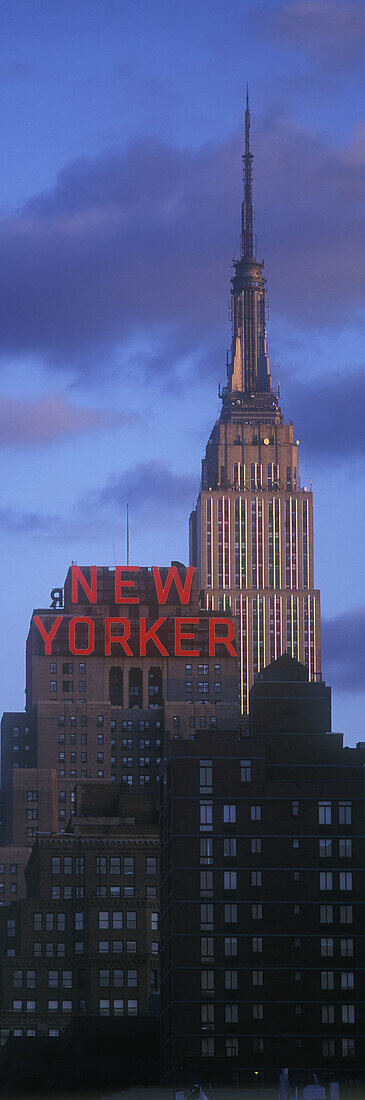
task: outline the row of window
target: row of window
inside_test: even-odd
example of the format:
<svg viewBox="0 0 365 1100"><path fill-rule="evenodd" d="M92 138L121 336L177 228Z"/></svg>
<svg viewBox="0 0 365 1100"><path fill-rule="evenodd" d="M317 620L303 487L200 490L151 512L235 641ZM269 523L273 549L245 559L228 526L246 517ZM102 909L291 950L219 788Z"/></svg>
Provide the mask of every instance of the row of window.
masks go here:
<svg viewBox="0 0 365 1100"><path fill-rule="evenodd" d="M74 662L62 662L62 675L74 675ZM196 670L198 675L209 675L209 667L208 663L198 663ZM86 663L80 662L78 667L79 675L86 675ZM57 675L57 662L51 662L49 670L51 675ZM193 670L193 665L189 663L185 665L186 676L192 674ZM221 675L221 665L217 663L214 666L214 675ZM14 733L17 728L14 728L13 731Z"/></svg>
<svg viewBox="0 0 365 1100"><path fill-rule="evenodd" d="M355 1040L351 1038L344 1038L339 1042L341 1043L340 1050L342 1057L355 1057L356 1050L355 1045ZM225 1038L225 1053L227 1057L238 1057L239 1053L239 1041L236 1036ZM215 1041L213 1037L203 1037L201 1041L201 1053L205 1056L215 1056ZM335 1057L337 1045L334 1039L324 1039L322 1042L322 1053L323 1057ZM252 1039L252 1049L254 1053L264 1053L265 1049L265 1043L263 1038L258 1037ZM295 1042L296 1048L302 1048L303 1042L302 1038L296 1038Z"/></svg>
<svg viewBox="0 0 365 1100"><path fill-rule="evenodd" d="M134 885L123 886L110 884L108 888L105 884L97 885L93 891L87 890L86 895L84 885L78 884L74 886L65 885L61 886L52 884L51 893L52 900L63 900L81 899L92 896L99 898L105 898L118 899L123 897L126 899L135 897L135 889ZM149 899L157 899L157 886L147 886L145 892L145 897Z"/></svg>
<svg viewBox="0 0 365 1100"><path fill-rule="evenodd" d="M336 1018L335 1009L341 1010L339 1012L341 1023L350 1025L355 1023L355 1005L346 1003L341 1005L333 1005L325 1004L321 1005L321 1022L324 1024L333 1024ZM215 1013L216 1007L213 1003L210 1002L201 1004L201 1028L205 1031L213 1030L215 1023ZM226 1024L238 1024L240 1013L240 1005L236 1003L226 1003L224 1006L224 1019ZM254 1003L251 1007L252 1020L263 1020L265 1013L265 1005L262 1003ZM293 1005L295 1015L301 1016L303 1006L300 1004ZM304 1007L309 1008L312 1014L314 1004L310 1003Z"/></svg>
<svg viewBox="0 0 365 1100"><path fill-rule="evenodd" d="M200 822L203 827L213 827L213 801L200 801ZM348 825L352 823L352 802L338 802L338 824L343 825ZM223 804L223 824L237 824L237 803ZM331 803L318 803L319 824L331 824L332 818ZM206 762L202 762L200 768L201 786L212 786L212 767ZM249 782L251 778L251 762L243 760L241 764L241 781ZM250 819L254 821L262 820L262 805L250 804ZM295 817L299 815L299 802L295 800L292 804L292 812Z"/></svg>
<svg viewBox="0 0 365 1100"><path fill-rule="evenodd" d="M338 881L339 889L345 891L351 891L353 887L353 876L351 871L339 872ZM320 872L319 877L319 885L321 890L333 890L334 877L333 872ZM237 871L228 871L223 874L224 885L224 889L237 889ZM263 872L260 870L254 870L250 872L250 882L252 887L262 887L263 883ZM300 881L300 871L293 871L294 881ZM234 883L234 885L229 885L229 883Z"/></svg>
<svg viewBox="0 0 365 1100"><path fill-rule="evenodd" d="M108 873L111 875L135 875L135 856L105 856L97 855L95 864L96 874L106 875ZM85 860L84 856L51 856L51 869L53 875L64 874L74 874L79 875L85 873ZM149 856L145 856L145 873L148 875L156 875L157 871L157 857Z"/></svg>
<svg viewBox="0 0 365 1100"><path fill-rule="evenodd" d="M251 983L253 987L263 987L264 983L265 971L261 969L255 969L250 972L246 967L244 970L230 969L224 971L224 986L226 990L231 989L238 990L240 974L243 975L245 988L247 988L247 983L248 975L251 974ZM201 989L203 994L214 994L215 980L217 976L217 972L213 969L205 970L201 970ZM320 976L320 986L321 990L333 990L335 987L335 973L337 977L337 971L321 971ZM340 988L343 990L354 990L354 971L342 971L340 974ZM294 981L301 981L301 971L294 971Z"/></svg>
<svg viewBox="0 0 365 1100"><path fill-rule="evenodd" d="M213 837L200 837L200 864L213 864ZM335 852L335 843L332 839L326 838L319 838L318 843L319 857L331 858ZM339 857L348 859L352 858L352 838L338 838L338 846L337 851ZM223 857L233 857L237 857L237 838L233 837L223 837ZM244 840L250 840L250 852L255 855L262 854L263 848L263 837L245 837ZM282 844L291 839L291 845L293 849L299 849L303 840L308 840L317 839L312 837L301 838L297 837L287 838L283 836L281 839Z"/></svg>

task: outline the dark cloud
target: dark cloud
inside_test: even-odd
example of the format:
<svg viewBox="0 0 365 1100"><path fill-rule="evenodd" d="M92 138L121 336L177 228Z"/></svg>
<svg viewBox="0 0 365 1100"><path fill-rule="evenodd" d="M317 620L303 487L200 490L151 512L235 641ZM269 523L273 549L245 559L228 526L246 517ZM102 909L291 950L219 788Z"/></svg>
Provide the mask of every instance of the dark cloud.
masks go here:
<svg viewBox="0 0 365 1100"><path fill-rule="evenodd" d="M311 54L318 55L325 63L333 65L334 60L339 67L351 64L363 53L365 42L365 12L363 0L289 0L278 5L259 10L253 14L252 22L262 33L287 45L303 49Z"/></svg>
<svg viewBox="0 0 365 1100"><path fill-rule="evenodd" d="M359 607L323 622L322 627L322 657L325 676L329 683L334 683L339 690L361 692L365 690L364 672L365 664L365 606Z"/></svg>
<svg viewBox="0 0 365 1100"><path fill-rule="evenodd" d="M77 538L100 538L105 542L106 533L111 534L115 528L116 516L124 515L127 502L137 523L148 519L149 528L156 526L161 532L161 545L163 541L163 529L183 513L187 515L195 503L198 487L197 479L188 475L175 473L161 462L139 463L122 474L111 477L101 489L91 490L77 501L69 513L44 515L44 512L29 511L7 507L0 509L0 530L4 535L21 534L44 539L57 539L74 545Z"/></svg>
<svg viewBox="0 0 365 1100"><path fill-rule="evenodd" d="M218 146L208 145L197 151L177 149L157 139L138 140L123 151L107 151L94 160L84 157L62 169L52 189L33 198L18 212L0 222L0 280L2 288L0 355L30 353L80 372L90 370L90 362L103 364L103 382L106 362L138 332L161 339L163 368L174 372L175 361L182 353L216 345L223 361L225 341L229 338L225 307L230 273L230 258L239 237L241 139L237 137ZM337 149L275 116L254 127L255 185L260 247L265 246L271 305L277 313L308 326L339 325L364 305L365 273L363 262L365 167L363 155L364 135L359 131L351 147ZM152 369L159 373L158 357ZM137 368L145 361L142 353Z"/></svg>
<svg viewBox="0 0 365 1100"><path fill-rule="evenodd" d="M72 404L61 395L51 395L35 401L0 396L0 447L29 446L48 443L56 439L108 429L121 426L131 421L132 417L124 414L109 410L97 410L78 407Z"/></svg>
<svg viewBox="0 0 365 1100"><path fill-rule="evenodd" d="M91 503L97 508L107 509L112 508L115 514L116 509L124 508L127 502L131 505L135 514L148 514L150 520L151 514L158 518L163 511L168 514L191 509L195 501L198 489L198 479L192 476L173 472L163 464L156 461L138 464L119 475L114 475L101 490L89 494L85 501L85 505Z"/></svg>
<svg viewBox="0 0 365 1100"><path fill-rule="evenodd" d="M365 370L362 366L354 370L349 369L342 374L329 374L309 380L306 384L286 377L283 389L283 407L293 420L302 444L311 455L316 455L321 458L338 458L339 462L350 457L360 457L365 455L365 434L363 429L365 413Z"/></svg>

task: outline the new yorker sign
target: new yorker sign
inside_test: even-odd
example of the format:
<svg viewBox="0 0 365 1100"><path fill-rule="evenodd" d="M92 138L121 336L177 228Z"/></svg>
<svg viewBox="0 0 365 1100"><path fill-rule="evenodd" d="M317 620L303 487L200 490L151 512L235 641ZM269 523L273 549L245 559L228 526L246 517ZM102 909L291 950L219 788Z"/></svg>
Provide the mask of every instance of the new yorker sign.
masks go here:
<svg viewBox="0 0 365 1100"><path fill-rule="evenodd" d="M199 617L181 616L173 618L173 651L169 652L159 633L164 623L172 619L162 615L149 625L145 616L133 621L121 615L104 617L104 655L110 656L121 650L127 656L145 656L147 643L151 643L161 656L200 657L200 651L194 644L196 633L193 629L201 623ZM46 623L39 615L33 615L33 620L44 642L45 655L52 655L52 644L64 619L68 622L68 636L69 652L74 655L85 656L92 654L95 648L95 621L90 615L67 617L61 614L55 616L50 627L48 615ZM158 566L152 569L158 606L166 605L171 588L175 590L179 603L183 606L189 603L193 578L193 567L188 567L184 581L180 578L176 565L168 569L165 581L161 578ZM233 644L234 628L233 621L226 617L210 615L203 620L208 626L208 655L215 657L217 647L222 647L231 657L238 657ZM79 566L73 565L71 569L71 604L89 603L98 604L97 577L97 566L90 566L90 584ZM134 605L140 603L140 597L132 593L136 586L132 575L140 571L138 566L116 566L114 600L116 605ZM78 645L79 628L83 628L83 645ZM137 627L138 638L137 645L134 631L131 639L132 624Z"/></svg>

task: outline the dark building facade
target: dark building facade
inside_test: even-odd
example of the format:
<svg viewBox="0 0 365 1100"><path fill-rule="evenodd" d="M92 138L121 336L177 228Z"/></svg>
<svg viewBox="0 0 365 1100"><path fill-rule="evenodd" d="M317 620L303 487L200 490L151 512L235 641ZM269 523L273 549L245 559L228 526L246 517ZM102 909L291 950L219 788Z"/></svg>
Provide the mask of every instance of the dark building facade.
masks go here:
<svg viewBox="0 0 365 1100"><path fill-rule="evenodd" d="M285 655L267 669L251 690L251 724L240 734L197 733L192 741L168 744L162 811L161 872L162 954L162 1081L169 1085L204 1079L220 1086L275 1079L284 1065L304 1076L311 1071L352 1079L365 1070L363 1005L364 995L364 777L365 745L344 749L341 735L330 734L330 692L323 683L309 684L306 668Z"/></svg>
<svg viewBox="0 0 365 1100"><path fill-rule="evenodd" d="M159 902L158 879L159 855L157 796L119 791L108 782L92 782L75 787L75 815L67 822L67 834L37 838L26 867L26 897L3 907L0 912L1 970L0 1014L0 1041L3 1046L8 1037L56 1037L61 1035L74 1016L147 1016L159 991Z"/></svg>

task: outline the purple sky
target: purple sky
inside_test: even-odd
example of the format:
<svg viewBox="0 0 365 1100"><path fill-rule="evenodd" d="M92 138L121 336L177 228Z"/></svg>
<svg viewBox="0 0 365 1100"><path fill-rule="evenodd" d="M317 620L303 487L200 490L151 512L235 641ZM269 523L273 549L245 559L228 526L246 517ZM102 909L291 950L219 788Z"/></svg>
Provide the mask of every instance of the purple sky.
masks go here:
<svg viewBox="0 0 365 1100"><path fill-rule="evenodd" d="M300 438L302 481L312 480L315 497L316 581L322 592L324 674L333 687L333 726L351 743L363 738L365 609L363 557L364 527L364 298L365 145L364 88L365 8L362 0L210 0L153 0L5 0L0 11L0 129L2 145L0 248L0 401L2 596L1 710L22 709L24 696L24 642L33 605L47 606L50 588L62 584L69 562L111 564L125 561L125 503L130 501L132 562L140 565L187 559L187 519L198 489L201 457L218 410L217 384L225 381L225 353L230 339L227 309L232 262L239 242L243 89L250 84L258 255L264 255L270 305L269 350L274 385L280 378L283 410Z"/></svg>

